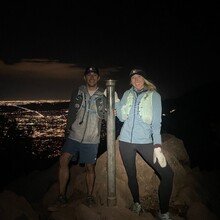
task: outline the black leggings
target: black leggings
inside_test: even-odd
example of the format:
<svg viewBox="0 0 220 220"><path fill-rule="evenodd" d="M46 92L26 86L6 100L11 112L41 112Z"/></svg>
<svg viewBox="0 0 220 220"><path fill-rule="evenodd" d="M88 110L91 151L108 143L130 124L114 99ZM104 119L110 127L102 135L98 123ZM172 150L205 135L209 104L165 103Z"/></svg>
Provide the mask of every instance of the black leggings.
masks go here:
<svg viewBox="0 0 220 220"><path fill-rule="evenodd" d="M160 208L161 213L165 213L168 211L169 207L169 203L172 191L173 185L173 178L174 174L169 164L164 168L161 167L157 161L154 165L153 160L153 151L154 149L153 144L134 144L128 143L121 141L119 141L119 148L121 156L128 178L128 185L132 195L134 203L135 202L140 202L139 195L139 188L137 180L136 163L135 159L136 157L136 153L139 153L142 157L155 172L158 176L160 180L160 183L158 191L159 198Z"/></svg>

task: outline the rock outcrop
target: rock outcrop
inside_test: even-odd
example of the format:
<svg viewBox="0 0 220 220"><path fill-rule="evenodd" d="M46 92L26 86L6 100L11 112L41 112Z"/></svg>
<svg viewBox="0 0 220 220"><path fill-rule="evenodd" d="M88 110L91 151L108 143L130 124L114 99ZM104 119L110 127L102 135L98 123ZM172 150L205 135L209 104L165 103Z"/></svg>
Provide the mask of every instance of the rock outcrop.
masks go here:
<svg viewBox="0 0 220 220"><path fill-rule="evenodd" d="M38 180L33 175L28 177L35 181L26 180L31 186L22 189L21 183L11 184L11 189L19 195L13 194L14 198L21 197L23 202L26 194L26 212L21 210L12 218L7 219L15 219L22 215L29 219L67 220L72 219L82 220L91 219L97 220L142 219L154 220L156 212L158 211L158 186L160 182L153 170L144 162L142 158L138 155L136 160L141 201L144 209L140 216L134 215L128 208L132 202L131 195L127 183L127 176L123 165L121 159L118 147L118 142L116 139L116 198L117 202L116 206L108 206L107 157L107 152L103 153L97 160L96 171L97 176L94 190L94 194L97 202L97 206L89 208L81 203L86 194L85 175L85 171L83 166L75 165L71 166L71 175L67 191L67 196L69 199L68 206L52 213L47 212L47 207L55 200L58 195L57 168L57 163L50 169L37 174ZM170 212L174 220L184 220L199 219L216 220L220 217L215 214L219 208L219 202L213 204L213 198L210 194L207 185L202 184L202 174L197 170L195 171L190 168L190 159L181 140L172 135L162 134L163 142L163 151L169 163L174 171L174 185L170 203ZM0 196L0 219L5 220L3 216L7 216L6 206L11 207L10 200L5 199L5 195L12 195L5 191ZM14 207L19 207L18 204L13 204ZM20 187L16 192L16 185ZM1 200L6 201L3 206ZM32 194L34 198L30 198ZM32 187L33 194L31 192Z"/></svg>

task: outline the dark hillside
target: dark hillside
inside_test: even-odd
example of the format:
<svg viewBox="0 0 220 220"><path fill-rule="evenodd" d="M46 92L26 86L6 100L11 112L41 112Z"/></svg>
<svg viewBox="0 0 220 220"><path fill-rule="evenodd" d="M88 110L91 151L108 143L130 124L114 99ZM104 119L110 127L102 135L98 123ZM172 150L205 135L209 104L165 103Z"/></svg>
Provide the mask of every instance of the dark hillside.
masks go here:
<svg viewBox="0 0 220 220"><path fill-rule="evenodd" d="M177 99L164 101L164 112L166 115L163 119L163 132L167 132L173 134L184 141L185 146L188 152L191 159L192 167L197 166L203 169L219 169L220 167L218 163L217 151L219 147L220 139L220 133L219 104L219 95L218 83L204 85L192 91Z"/></svg>

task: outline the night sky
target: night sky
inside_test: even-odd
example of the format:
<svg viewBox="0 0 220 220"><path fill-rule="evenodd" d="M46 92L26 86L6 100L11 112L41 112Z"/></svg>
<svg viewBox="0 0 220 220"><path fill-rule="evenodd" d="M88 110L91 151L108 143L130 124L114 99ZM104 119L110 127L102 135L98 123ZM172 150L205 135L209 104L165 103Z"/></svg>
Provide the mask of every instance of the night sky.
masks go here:
<svg viewBox="0 0 220 220"><path fill-rule="evenodd" d="M213 1L195 3L183 1L172 1L176 3L164 1L150 1L150 3L143 1L119 1L112 2L78 1L79 3L72 1L52 1L48 3L44 1L9 1L1 4L0 21L0 100L27 100L50 99L69 99L73 88L82 83L82 78L85 67L93 65L99 67L102 79L101 86L105 86L105 79L116 79L116 89L120 96L123 91L129 87L129 72L133 67L142 66L148 74L148 79L155 83L163 99L170 98L175 98L207 82L217 82L219 70L219 8L217 1Z"/></svg>

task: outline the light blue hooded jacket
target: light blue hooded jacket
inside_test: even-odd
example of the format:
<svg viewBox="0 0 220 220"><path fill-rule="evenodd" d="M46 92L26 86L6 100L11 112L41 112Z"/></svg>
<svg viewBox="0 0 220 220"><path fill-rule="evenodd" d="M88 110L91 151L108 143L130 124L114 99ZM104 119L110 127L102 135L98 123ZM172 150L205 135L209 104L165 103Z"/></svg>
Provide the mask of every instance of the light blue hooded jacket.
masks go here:
<svg viewBox="0 0 220 220"><path fill-rule="evenodd" d="M120 102L116 102L115 105L116 110L118 119L122 122L124 122L120 132L119 139L120 140L128 143L145 144L151 143L156 144L161 144L161 133L162 112L161 97L159 93L155 91L149 91L145 90L139 93L136 92L133 87L124 93L122 98Z"/></svg>

